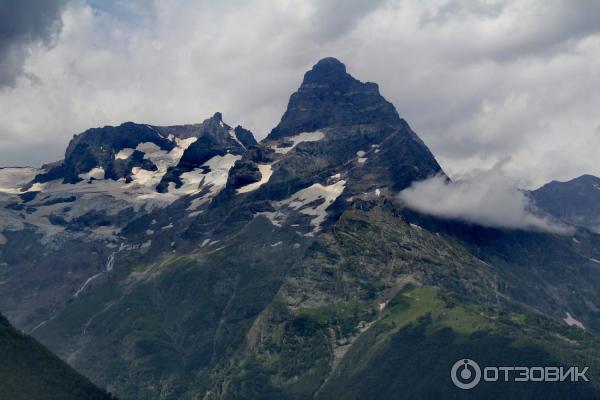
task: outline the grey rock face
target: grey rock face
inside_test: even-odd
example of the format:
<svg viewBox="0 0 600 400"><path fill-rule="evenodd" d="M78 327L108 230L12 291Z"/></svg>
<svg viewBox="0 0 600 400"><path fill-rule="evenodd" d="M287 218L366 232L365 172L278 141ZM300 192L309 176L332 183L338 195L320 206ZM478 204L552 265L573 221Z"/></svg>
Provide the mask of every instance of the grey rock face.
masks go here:
<svg viewBox="0 0 600 400"><path fill-rule="evenodd" d="M253 145L256 145L257 143L251 131L248 130L239 125L234 128L234 133L238 140L247 148Z"/></svg>
<svg viewBox="0 0 600 400"><path fill-rule="evenodd" d="M385 100L379 93L377 84L368 82L364 83L357 80L347 73L344 64L334 58L324 58L305 74L301 87L290 98L288 107L280 122L269 134L268 139L277 139L303 132L314 131L321 128L335 126L346 126L377 123L383 124L400 122L400 118L393 105Z"/></svg>
<svg viewBox="0 0 600 400"><path fill-rule="evenodd" d="M362 83L347 73L344 64L333 58L321 59L305 76L302 85L290 98L288 107L281 121L261 144L266 147L276 149L280 160L273 168L273 176L263 189L277 196L289 195L289 190L296 190L339 173L347 183L345 195L349 197L382 187L388 187L398 191L413 182L443 172L433 156L425 145L398 114L393 105L381 97L376 83ZM321 131L324 137L320 140L301 142L294 146L295 134Z"/></svg>
<svg viewBox="0 0 600 400"><path fill-rule="evenodd" d="M228 179L228 186L236 189L255 182L259 181L261 178L261 173L260 173L256 163L250 160L242 160L244 161L237 162L230 172Z"/></svg>
<svg viewBox="0 0 600 400"><path fill-rule="evenodd" d="M132 122L128 122L116 127L108 127L90 129L74 137L67 148L63 165L65 183L76 183L82 179L78 175L88 172L92 169L100 166L104 169L108 178L117 179L123 177L123 165L115 162L115 154L124 148L135 148L138 144L148 142L153 143L161 149L169 152L174 146L173 142L160 135L158 131L151 126L136 124ZM134 164L141 167L149 167L141 160L137 159L138 162L130 163L129 168Z"/></svg>

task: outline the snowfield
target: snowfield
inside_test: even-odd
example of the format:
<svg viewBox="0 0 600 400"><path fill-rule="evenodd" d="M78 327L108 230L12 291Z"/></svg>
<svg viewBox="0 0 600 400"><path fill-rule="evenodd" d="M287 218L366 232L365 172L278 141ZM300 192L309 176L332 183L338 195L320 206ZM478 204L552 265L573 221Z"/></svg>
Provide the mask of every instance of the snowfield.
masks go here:
<svg viewBox="0 0 600 400"><path fill-rule="evenodd" d="M343 192L346 184L346 180L340 180L330 185L324 185L317 183L310 186L295 193L287 199L277 202L273 204L277 211L273 212L262 212L255 214L268 218L273 225L281 227L287 218L290 211L295 211L311 217L310 224L314 229L305 235L312 236L321 229L321 225L325 220L327 216L327 210Z"/></svg>
<svg viewBox="0 0 600 400"><path fill-rule="evenodd" d="M90 212L101 212L114 216L128 208L133 208L134 212L149 211L157 207L165 207L183 196L202 192L202 196L194 200L194 209L211 199L225 186L230 169L241 156L229 154L213 157L200 167L181 175L182 185L178 189L173 182L166 193L157 193L156 187L169 167L177 165L183 153L198 138L193 137L186 139L171 138L177 145L169 152L162 150L152 142L140 143L135 149L129 148L123 149L115 155L115 159L126 159L132 155L135 150L143 152L145 158L157 165L158 171L150 171L135 166L132 170L132 181L128 183L123 179L117 180L105 179L105 170L100 166L78 176L83 180L75 184L64 184L61 179L43 183L36 183L27 190L21 191L42 170L35 168L0 168L0 245L6 238L1 234L5 229L16 230L24 229L27 224L33 226L47 238L64 231L64 227L51 222L54 218L69 222ZM105 238L109 238L119 234L119 226L101 226L92 230L94 234ZM31 200L23 204L17 195L27 192L40 192ZM5 208L11 204L19 207Z"/></svg>

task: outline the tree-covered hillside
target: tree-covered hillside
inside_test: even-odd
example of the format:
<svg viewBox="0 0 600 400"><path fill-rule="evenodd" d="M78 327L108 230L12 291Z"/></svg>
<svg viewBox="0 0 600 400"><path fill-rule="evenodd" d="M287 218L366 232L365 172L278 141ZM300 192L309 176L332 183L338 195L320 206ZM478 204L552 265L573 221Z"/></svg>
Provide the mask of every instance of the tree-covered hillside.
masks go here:
<svg viewBox="0 0 600 400"><path fill-rule="evenodd" d="M13 400L109 400L113 397L96 387L88 380L79 374L31 337L22 334L12 327L4 317L0 314L0 399Z"/></svg>

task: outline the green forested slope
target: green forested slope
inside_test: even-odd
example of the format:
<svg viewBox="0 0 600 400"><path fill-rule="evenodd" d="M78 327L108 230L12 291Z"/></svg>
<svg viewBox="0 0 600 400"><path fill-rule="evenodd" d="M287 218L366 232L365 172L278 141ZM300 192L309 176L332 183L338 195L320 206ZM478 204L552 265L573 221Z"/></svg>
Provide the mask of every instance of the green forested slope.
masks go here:
<svg viewBox="0 0 600 400"><path fill-rule="evenodd" d="M111 399L111 396L96 387L89 381L75 371L32 338L22 334L12 327L6 319L0 315L0 400L60 400L79 399L100 400Z"/></svg>

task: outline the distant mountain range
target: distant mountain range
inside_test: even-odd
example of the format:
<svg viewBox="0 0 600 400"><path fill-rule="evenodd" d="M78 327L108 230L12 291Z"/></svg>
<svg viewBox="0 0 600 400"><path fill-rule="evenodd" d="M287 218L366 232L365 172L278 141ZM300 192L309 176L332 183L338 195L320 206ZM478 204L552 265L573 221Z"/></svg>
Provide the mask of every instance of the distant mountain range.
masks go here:
<svg viewBox="0 0 600 400"><path fill-rule="evenodd" d="M532 192L531 195L538 209L557 219L576 226L588 229L596 233L600 233L600 178L588 174L566 182L553 181Z"/></svg>
<svg viewBox="0 0 600 400"><path fill-rule="evenodd" d="M456 359L472 358L484 365L589 365L589 383L564 382L559 384L505 382L481 385L468 393L476 398L596 398L600 396L600 219L598 178L587 176L565 183L553 182L529 194L535 212L576 227L568 234L494 228L417 213L397 201L397 193L418 181L445 174L430 151L374 84L354 79L339 60L325 57L306 73L299 89L293 93L280 123L259 143L246 128L229 126L219 112L200 124L164 127L132 123L87 130L70 140L64 159L40 168L0 168L0 310L16 327L33 336L95 383L125 399L321 399L462 398L466 394L451 383L450 370Z"/></svg>

